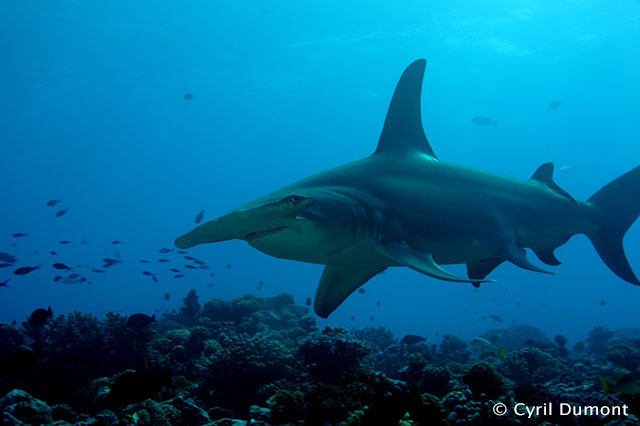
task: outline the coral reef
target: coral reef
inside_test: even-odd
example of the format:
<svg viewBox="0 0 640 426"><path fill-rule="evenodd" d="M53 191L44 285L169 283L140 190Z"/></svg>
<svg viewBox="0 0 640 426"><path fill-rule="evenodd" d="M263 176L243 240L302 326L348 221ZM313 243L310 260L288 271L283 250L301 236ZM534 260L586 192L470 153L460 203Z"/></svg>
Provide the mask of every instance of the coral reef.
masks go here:
<svg viewBox="0 0 640 426"><path fill-rule="evenodd" d="M484 394L487 397L494 399L504 394L505 390L504 380L492 365L485 362L481 362L476 364L475 364L464 374L463 381L468 384L475 398L477 398Z"/></svg>
<svg viewBox="0 0 640 426"><path fill-rule="evenodd" d="M314 378L328 382L336 382L345 370L356 367L359 360L369 352L369 348L361 342L355 339L351 338L346 330L339 328L326 327L321 333L314 333L303 341L298 349L297 356L308 369L311 374Z"/></svg>
<svg viewBox="0 0 640 426"><path fill-rule="evenodd" d="M482 425L638 425L640 398L622 387L606 393L600 379L619 387L619 378L634 378L640 367L640 350L632 333L619 338L605 328L594 328L583 343L567 349L567 339L559 334L551 341L536 327L519 325L485 333L484 342L492 349L478 359L472 355L466 342L453 335L444 335L440 344L401 344L388 329L376 326L349 331L332 326L318 331L315 319L288 294L265 298L249 295L228 301L213 299L200 306L198 295L191 289L178 310L167 313L148 326L136 329L127 326L127 317L108 312L103 319L79 312L54 318L38 329L0 324L0 425L107 426L154 425L162 426L295 425L321 426ZM566 402L578 405L629 405L632 415L582 418L556 415L525 417L495 415L492 408L498 401L512 408L517 401L532 405Z"/></svg>
<svg viewBox="0 0 640 426"><path fill-rule="evenodd" d="M589 352L595 355L600 356L604 355L606 351L608 342L614 337L615 333L604 327L596 327L590 331L587 338L587 347Z"/></svg>
<svg viewBox="0 0 640 426"><path fill-rule="evenodd" d="M523 348L528 341L543 342L548 341L546 334L541 330L533 325L525 324L516 324L512 326L500 329L492 329L479 336L484 338L498 347L505 347L507 351L511 351Z"/></svg>
<svg viewBox="0 0 640 426"><path fill-rule="evenodd" d="M506 376L519 384L528 383L543 383L555 377L560 371L561 366L559 361L553 358L553 356L539 349L531 347L532 348L525 348L514 351L507 355L503 367L503 371Z"/></svg>
<svg viewBox="0 0 640 426"><path fill-rule="evenodd" d="M630 371L636 371L640 365L640 350L621 343L610 346L606 351L606 359L616 365L624 368Z"/></svg>

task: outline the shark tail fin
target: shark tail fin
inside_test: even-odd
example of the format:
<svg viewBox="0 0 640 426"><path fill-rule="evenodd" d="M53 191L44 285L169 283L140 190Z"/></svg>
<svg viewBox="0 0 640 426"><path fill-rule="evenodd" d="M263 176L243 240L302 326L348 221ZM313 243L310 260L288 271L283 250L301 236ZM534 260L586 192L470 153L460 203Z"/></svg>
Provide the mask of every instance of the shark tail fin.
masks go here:
<svg viewBox="0 0 640 426"><path fill-rule="evenodd" d="M599 255L608 267L620 278L632 284L640 285L640 282L631 268L625 254L623 244L623 238L625 234L640 214L640 165L632 170L612 181L590 197L588 201L595 209L599 226L595 231L587 234Z"/></svg>

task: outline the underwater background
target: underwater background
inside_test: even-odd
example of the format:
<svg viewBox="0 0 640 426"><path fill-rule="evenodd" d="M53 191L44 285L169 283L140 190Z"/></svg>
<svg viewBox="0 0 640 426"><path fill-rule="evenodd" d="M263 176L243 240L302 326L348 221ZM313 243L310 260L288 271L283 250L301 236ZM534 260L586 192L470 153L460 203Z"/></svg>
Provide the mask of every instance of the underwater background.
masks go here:
<svg viewBox="0 0 640 426"><path fill-rule="evenodd" d="M0 251L17 259L0 270L0 306L0 323L16 322L12 334L35 309L52 307L54 318L77 311L93 314L100 321L109 311L120 315L149 314L190 328L198 321L176 320L188 291L194 288L201 305L214 298L228 301L248 294L260 301L253 312L290 306L263 302L286 292L300 306L313 296L323 267L268 257L240 241L198 246L187 252L203 264L189 262L172 246L175 238L193 228L196 215L203 210L206 222L254 198L314 173L364 157L374 151L395 85L405 67L419 57L427 60L422 99L422 115L427 138L440 159L527 180L541 163L555 162L557 184L582 201L613 179L637 166L640 158L640 5L634 1L465 1L431 2L414 0L399 2L188 1L32 2L0 2L0 175L2 183L0 233ZM449 333L468 343L489 330L534 325L550 338L563 334L571 348L597 327L640 338L639 307L640 289L620 280L605 266L586 237L578 235L555 252L563 264L553 268L555 275L537 274L503 263L480 288L434 280L407 268L391 268L364 285L364 293L354 293L326 320L295 310L295 318L306 316L322 331L326 326L360 330L382 326L398 338L410 334L426 337L422 358L444 365L452 361L429 352ZM640 271L640 225L634 224L624 239L627 256L636 272ZM45 399L51 395L40 387L10 383ZM125 362L97 377L112 377L119 368L142 368ZM247 407L230 403L228 408L240 419ZM25 265L39 268L19 277L12 271ZM357 332L338 334L340 339L367 339ZM43 338L28 329L23 344ZM446 270L464 276L463 266L446 266ZM455 361L463 365L482 356L469 348L474 357ZM610 375L612 380L638 369L634 367ZM56 261L72 268L71 272L51 268ZM120 262L105 268L105 257ZM467 370L448 367L454 375ZM392 372L372 363L391 378Z"/></svg>

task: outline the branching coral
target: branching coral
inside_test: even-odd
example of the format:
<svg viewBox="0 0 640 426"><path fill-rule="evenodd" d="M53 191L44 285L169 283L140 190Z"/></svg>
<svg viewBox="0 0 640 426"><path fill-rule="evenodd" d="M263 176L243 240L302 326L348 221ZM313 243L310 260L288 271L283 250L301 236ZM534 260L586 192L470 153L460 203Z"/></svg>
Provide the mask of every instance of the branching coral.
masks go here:
<svg viewBox="0 0 640 426"><path fill-rule="evenodd" d="M463 377L464 382L468 384L473 394L476 398L483 394L492 399L496 398L504 394L505 390L503 377L498 373L492 365L485 362L481 362L476 364L475 364L467 371Z"/></svg>
<svg viewBox="0 0 640 426"><path fill-rule="evenodd" d="M368 347L359 341L349 337L346 330L339 328L326 327L321 333L314 333L302 342L297 352L298 358L306 365L313 377L319 380L329 383L333 383L337 381L342 373L347 369L356 367L360 359L366 355L369 351Z"/></svg>
<svg viewBox="0 0 640 426"><path fill-rule="evenodd" d="M615 333L604 327L594 327L589 333L587 339L587 347L589 352L595 355L600 356L604 355L606 351L607 347L607 343L614 337Z"/></svg>
<svg viewBox="0 0 640 426"><path fill-rule="evenodd" d="M561 370L561 364L549 354L536 348L525 348L509 353L504 361L504 371L507 376L519 384L528 383L543 383L555 377Z"/></svg>
<svg viewBox="0 0 640 426"><path fill-rule="evenodd" d="M204 389L214 401L226 404L231 408L244 410L249 408L249 402L261 386L274 381L291 376L295 370L294 357L288 349L276 341L254 336L238 334L223 335L218 338L220 346L214 355L210 357Z"/></svg>

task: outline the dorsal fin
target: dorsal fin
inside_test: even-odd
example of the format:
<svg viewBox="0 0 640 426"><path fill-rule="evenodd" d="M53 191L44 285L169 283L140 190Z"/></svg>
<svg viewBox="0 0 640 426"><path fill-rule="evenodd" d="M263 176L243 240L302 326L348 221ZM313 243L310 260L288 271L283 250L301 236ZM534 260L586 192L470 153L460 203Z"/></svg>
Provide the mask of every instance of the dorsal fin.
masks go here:
<svg viewBox="0 0 640 426"><path fill-rule="evenodd" d="M531 178L532 180L536 180L543 183L548 184L548 182L553 182L554 164L551 162L547 162L538 167L534 173Z"/></svg>
<svg viewBox="0 0 640 426"><path fill-rule="evenodd" d="M531 178L531 180L535 180L548 186L552 190L558 194L567 198L573 202L577 204L576 200L567 192L554 182L553 177L554 169L554 165L552 162L548 162L541 165L534 173Z"/></svg>
<svg viewBox="0 0 640 426"><path fill-rule="evenodd" d="M386 152L419 152L437 158L428 142L423 129L421 115L421 93L424 73L427 60L419 59L410 64L403 73L397 85L390 104L382 132L375 153Z"/></svg>

